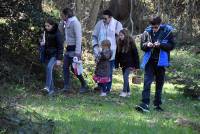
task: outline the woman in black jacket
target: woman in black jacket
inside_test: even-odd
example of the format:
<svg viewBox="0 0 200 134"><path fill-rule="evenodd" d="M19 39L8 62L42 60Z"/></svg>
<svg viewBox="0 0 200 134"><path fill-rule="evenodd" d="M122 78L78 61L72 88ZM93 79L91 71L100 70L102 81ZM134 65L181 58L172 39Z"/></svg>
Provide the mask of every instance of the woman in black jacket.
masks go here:
<svg viewBox="0 0 200 134"><path fill-rule="evenodd" d="M131 92L130 94L129 79L129 75L131 71L137 71L135 70L139 69L139 57L137 49L135 43L133 39L130 35L128 31L129 30L124 29L119 32L119 34L118 43L115 61L115 65L117 69L118 68L120 64L120 66L122 69L124 85L123 83L123 89L119 96L123 97L130 96Z"/></svg>
<svg viewBox="0 0 200 134"><path fill-rule="evenodd" d="M61 61L63 56L63 48L62 39L60 33L58 29L58 26L53 20L49 19L45 21L45 31L44 29L43 37L40 43L40 45L44 47L44 56L46 67L46 82L45 86L43 90L45 93L52 94L54 91L54 83L52 73L55 64L56 65L61 65Z"/></svg>

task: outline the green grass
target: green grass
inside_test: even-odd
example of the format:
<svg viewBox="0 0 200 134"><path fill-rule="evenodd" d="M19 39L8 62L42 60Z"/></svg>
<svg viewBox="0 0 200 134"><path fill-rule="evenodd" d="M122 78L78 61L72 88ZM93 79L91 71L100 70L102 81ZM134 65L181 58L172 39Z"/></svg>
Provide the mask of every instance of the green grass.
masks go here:
<svg viewBox="0 0 200 134"><path fill-rule="evenodd" d="M200 101L189 98L183 96L181 91L177 90L183 85L176 85L172 84L167 81L164 86L163 97L163 103L162 107L166 110L162 113L154 111L151 103L150 108L150 113L138 113L134 108L136 104L140 103L143 85L135 85L131 84L131 90L132 94L130 98L120 98L119 94L122 88L122 76L120 70L116 70L113 77L113 91L106 97L100 97L98 93L91 92L87 94L81 95L77 93L69 94L57 94L54 96L45 96L41 94L37 87L30 85L33 89L26 88L20 85L11 86L6 83L0 86L0 96L4 96L14 98L16 98L17 104L23 106L25 111L36 112L45 118L52 119L55 123L55 134L105 134L109 133L114 134L169 134L167 133L176 134L197 134L200 130ZM85 76L91 89L96 85L92 79L95 65L94 65L92 57L87 55L82 56L88 58L84 60L85 66ZM80 84L76 79L71 86L77 91ZM155 91L155 86L153 83L151 93L151 101L152 103ZM58 85L56 86L62 87L62 85ZM0 102L2 104L7 102Z"/></svg>
<svg viewBox="0 0 200 134"><path fill-rule="evenodd" d="M5 91L0 90L2 94L15 97L20 96L22 97L18 100L18 104L22 105L29 111L34 111L38 113L42 116L46 118L53 119L55 122L55 134L77 134L81 133L85 134L92 133L90 134L98 133L103 134L108 133L115 134L119 134L123 133L128 134L165 134L169 133L178 134L197 134L196 128L190 125L184 124L178 125L177 121L180 119L185 119L191 122L199 123L200 117L200 111L199 113L200 106L200 102L196 100L192 100L184 97L176 90L172 84L166 83L164 87L163 98L164 103L163 106L166 112L161 113L154 111L152 107L150 113L142 114L134 110L134 106L140 102L141 97L142 85L131 85L132 96L129 98L121 98L118 96L122 87L122 81L120 73L116 71L114 78L113 90L109 96L105 97L100 97L98 93L90 93L83 95L78 94L78 93L66 95L67 94L58 94L52 97L44 96L40 93L26 92L23 87L17 86L12 89ZM154 93L154 84L152 87L152 98Z"/></svg>

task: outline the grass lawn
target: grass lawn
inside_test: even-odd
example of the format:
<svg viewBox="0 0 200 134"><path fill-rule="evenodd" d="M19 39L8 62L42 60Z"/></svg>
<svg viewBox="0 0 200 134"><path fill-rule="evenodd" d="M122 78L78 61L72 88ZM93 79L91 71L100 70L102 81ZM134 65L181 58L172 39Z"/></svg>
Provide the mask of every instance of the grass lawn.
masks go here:
<svg viewBox="0 0 200 134"><path fill-rule="evenodd" d="M0 90L0 95L15 97L19 98L17 102L20 105L24 106L26 110L30 111L34 111L38 113L42 116L46 118L54 120L55 124L54 134L94 134L99 133L105 134L109 133L114 134L169 134L167 133L176 134L197 134L199 129L200 111L200 101L184 97L181 93L176 90L174 85L167 83L164 85L163 100L164 104L162 105L165 110L164 112L157 112L153 110L152 104L150 108L150 113L146 113L142 114L135 111L134 106L140 102L141 97L142 85L135 85L131 84L131 90L132 94L130 98L120 98L119 94L122 87L122 81L120 72L116 71L114 77L113 91L106 97L100 97L98 93L91 92L87 94L81 95L77 93L67 94L58 94L54 96L45 96L37 92L25 92L23 87L17 86L16 87L6 91L4 90ZM153 97L154 91L154 85L152 85L152 97ZM152 103L153 98L151 99Z"/></svg>

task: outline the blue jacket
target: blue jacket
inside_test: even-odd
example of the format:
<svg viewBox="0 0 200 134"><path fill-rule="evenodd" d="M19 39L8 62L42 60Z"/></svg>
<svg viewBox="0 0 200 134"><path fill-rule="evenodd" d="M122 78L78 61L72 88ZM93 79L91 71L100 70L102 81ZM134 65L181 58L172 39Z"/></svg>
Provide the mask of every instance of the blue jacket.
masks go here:
<svg viewBox="0 0 200 134"><path fill-rule="evenodd" d="M174 42L174 38L172 32L174 29L169 25L160 25L159 34L158 40L160 41L160 51L159 55L158 66L165 67L171 66L170 65L170 52L174 47L175 43ZM151 26L150 26L146 28L142 36L141 41L141 49L145 52L143 58L141 66L142 69L144 69L146 64L147 64L151 56L152 52L152 48L147 47L147 43L150 42L152 42L152 35L153 31Z"/></svg>

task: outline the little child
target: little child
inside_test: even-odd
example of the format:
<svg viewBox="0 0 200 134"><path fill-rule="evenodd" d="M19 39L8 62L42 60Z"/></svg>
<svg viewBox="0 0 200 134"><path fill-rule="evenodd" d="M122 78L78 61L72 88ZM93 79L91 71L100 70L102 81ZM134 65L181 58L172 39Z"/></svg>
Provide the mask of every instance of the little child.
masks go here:
<svg viewBox="0 0 200 134"><path fill-rule="evenodd" d="M107 94L106 84L111 81L110 74L110 66L109 61L112 55L112 52L110 48L111 44L109 40L103 40L101 44L102 51L99 53L95 60L96 64L95 74L93 78L95 82L99 85L101 89L101 93L100 96L106 96Z"/></svg>

